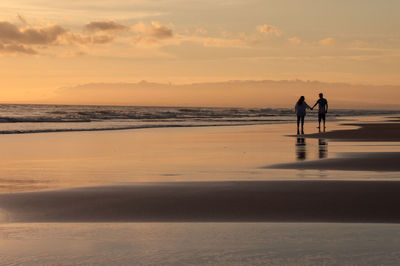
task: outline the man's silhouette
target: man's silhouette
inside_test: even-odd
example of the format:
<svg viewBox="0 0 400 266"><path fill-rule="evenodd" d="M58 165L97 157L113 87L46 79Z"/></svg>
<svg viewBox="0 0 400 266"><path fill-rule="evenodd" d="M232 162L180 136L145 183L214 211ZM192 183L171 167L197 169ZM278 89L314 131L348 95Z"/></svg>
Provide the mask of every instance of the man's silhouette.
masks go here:
<svg viewBox="0 0 400 266"><path fill-rule="evenodd" d="M318 121L319 125L318 127L320 130L321 126L321 120L323 121L324 131L325 129L326 118L326 114L328 111L328 101L324 98L323 97L323 93L319 93L319 98L312 108L313 109L318 103Z"/></svg>

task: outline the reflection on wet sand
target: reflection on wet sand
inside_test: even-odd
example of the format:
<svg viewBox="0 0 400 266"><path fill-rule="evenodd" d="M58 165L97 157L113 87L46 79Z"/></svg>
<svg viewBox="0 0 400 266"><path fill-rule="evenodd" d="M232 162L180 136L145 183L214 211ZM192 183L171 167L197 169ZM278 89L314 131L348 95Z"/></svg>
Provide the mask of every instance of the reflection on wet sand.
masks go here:
<svg viewBox="0 0 400 266"><path fill-rule="evenodd" d="M306 149L306 143L305 138L301 137L297 137L296 144L296 157L297 161L301 161L306 159L307 158Z"/></svg>
<svg viewBox="0 0 400 266"><path fill-rule="evenodd" d="M318 139L318 158L321 159L327 158L328 149L328 145L325 139Z"/></svg>
<svg viewBox="0 0 400 266"><path fill-rule="evenodd" d="M298 161L302 161L307 159L307 150L306 139L302 137L297 137L296 140L295 148L296 154L296 160ZM327 158L328 152L328 144L326 140L327 139L318 139L318 158L321 159Z"/></svg>

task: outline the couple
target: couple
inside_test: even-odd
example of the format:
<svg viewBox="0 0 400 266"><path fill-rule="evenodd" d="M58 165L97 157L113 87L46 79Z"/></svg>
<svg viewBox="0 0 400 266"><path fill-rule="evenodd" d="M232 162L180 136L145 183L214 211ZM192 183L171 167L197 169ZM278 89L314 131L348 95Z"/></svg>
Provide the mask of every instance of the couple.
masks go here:
<svg viewBox="0 0 400 266"><path fill-rule="evenodd" d="M297 117L297 134L299 135L300 134L299 127L301 121L301 134L304 134L303 125L304 127L304 118L306 114L306 110L307 108L311 110L318 104L319 111L318 114L318 120L319 124L318 128L320 132L321 123L321 119L323 121L324 131L325 129L325 115L328 111L328 104L327 100L323 97L323 93L319 93L319 98L312 108L305 101L305 97L301 96L295 106L295 110Z"/></svg>

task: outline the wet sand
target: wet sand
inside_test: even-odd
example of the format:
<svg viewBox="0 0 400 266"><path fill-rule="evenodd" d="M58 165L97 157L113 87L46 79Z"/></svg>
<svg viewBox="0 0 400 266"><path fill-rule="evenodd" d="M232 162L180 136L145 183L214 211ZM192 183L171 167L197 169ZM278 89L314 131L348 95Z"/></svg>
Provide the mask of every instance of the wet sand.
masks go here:
<svg viewBox="0 0 400 266"><path fill-rule="evenodd" d="M397 209L400 204L400 181L251 181L247 182L196 182L142 183L120 186L97 187L51 191L0 194L0 216L4 222L266 222L361 222L394 223L400 222L400 214Z"/></svg>
<svg viewBox="0 0 400 266"><path fill-rule="evenodd" d="M169 168L161 169L160 173L174 173L173 177L160 175L169 181L144 182L125 179L99 179L106 184L92 185L82 188L67 188L33 192L29 191L0 194L0 220L4 222L257 222L400 222L398 207L400 203L400 181L330 181L324 180L304 181L271 181L274 177L283 180L285 172L279 169L279 173L260 168L268 161L277 168L335 170L382 171L400 171L398 164L400 152L355 153L342 158L332 158L284 164L293 147L287 140L282 129L289 130L291 125L284 125L277 127L251 127L172 131L159 130L149 132L143 130L143 134L156 134L144 138L140 132L115 132L112 136L106 133L74 135L74 139L64 143L82 143L81 137L99 138L112 137L110 148L118 148L119 154L111 162L119 162L124 158L130 167L126 174L136 173L145 160L133 157L128 160L120 154L135 155L138 147L132 144L124 151L125 144L143 142L142 137L148 143L153 143L157 136L175 136L176 142L165 142L164 137L158 141L146 162L154 166L154 154L158 154L160 150L169 151L160 158L168 158L191 143L197 144L177 157L171 157L167 164ZM304 137L360 141L400 140L398 132L400 123L360 124L360 129L341 130L319 134L304 135ZM181 176L187 177L195 174L193 167L199 164L198 171L204 171L204 162L216 164L203 173L208 179L198 175L195 179L175 182L171 179ZM243 181L254 173L249 170L257 166L263 180ZM171 162L177 162L178 157L180 164L185 166L185 171L176 175L176 169L171 169ZM220 160L215 162L209 157L210 147L215 150L216 142L219 146L217 150ZM51 135L56 143L73 135L67 134ZM232 165L250 161L251 164L232 172ZM199 147L203 147L205 155L194 157L192 150L201 151ZM215 177L223 166L227 167L221 179ZM98 170L104 160L111 161L107 156L94 164ZM243 151L257 152L245 160ZM234 173L242 180L228 181ZM71 187L77 184L85 184L78 178L76 182L70 182ZM141 171L143 178L148 178L149 173ZM186 142L182 143L181 135L187 136ZM111 171L108 175L114 177L118 172ZM237 153L238 157L229 157L233 151ZM64 162L65 154L60 154L60 161ZM49 162L48 158L44 156L43 165ZM53 154L52 145L46 153ZM123 185L109 185L112 181ZM97 180L99 178L101 171L96 171ZM116 143L114 139L121 139L121 143ZM115 138L115 134L121 135L121 138ZM112 169L116 169L121 166L117 164ZM145 144L143 150L149 150ZM204 143L209 144L204 149ZM164 147L162 143L169 144Z"/></svg>
<svg viewBox="0 0 400 266"><path fill-rule="evenodd" d="M352 126L358 126L359 128L355 129L341 130L337 130L312 134L307 134L303 137L310 138L321 138L335 140L366 141L400 141L400 123L358 123L356 124L345 124Z"/></svg>
<svg viewBox="0 0 400 266"><path fill-rule="evenodd" d="M386 172L395 171L400 171L400 152L386 152L354 153L343 151L343 157L318 160L278 164L266 166L265 168L278 169L304 169L327 170L371 171L382 171ZM325 132L303 135L306 138L315 138L342 141L372 141L376 142L383 141L396 142L400 141L400 123L363 123L361 124L345 124L347 125L360 126L356 129L344 130L336 130L329 132Z"/></svg>
<svg viewBox="0 0 400 266"><path fill-rule="evenodd" d="M385 172L400 171L400 152L386 152L384 153L349 153L346 157L342 158L332 158L299 162L279 164L264 167L266 168L275 169L305 169L328 170L335 170L358 171L374 171Z"/></svg>

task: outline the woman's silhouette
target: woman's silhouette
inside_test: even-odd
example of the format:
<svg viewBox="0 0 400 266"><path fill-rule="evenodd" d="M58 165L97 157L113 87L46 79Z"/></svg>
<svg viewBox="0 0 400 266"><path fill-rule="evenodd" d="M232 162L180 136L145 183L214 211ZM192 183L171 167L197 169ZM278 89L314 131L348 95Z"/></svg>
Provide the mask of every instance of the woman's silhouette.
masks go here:
<svg viewBox="0 0 400 266"><path fill-rule="evenodd" d="M305 101L305 97L303 96L301 96L297 102L295 106L295 110L297 117L297 133L299 136L300 132L299 127L301 121L301 134L304 134L304 119L306 115L306 109L312 109Z"/></svg>

